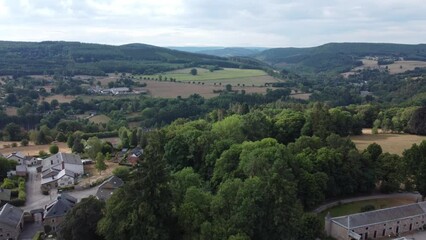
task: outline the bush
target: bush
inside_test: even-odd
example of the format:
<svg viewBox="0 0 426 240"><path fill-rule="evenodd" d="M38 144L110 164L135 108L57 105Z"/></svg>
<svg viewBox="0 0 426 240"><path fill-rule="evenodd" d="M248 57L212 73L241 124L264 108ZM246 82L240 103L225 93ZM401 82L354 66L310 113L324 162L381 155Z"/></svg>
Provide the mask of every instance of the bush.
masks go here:
<svg viewBox="0 0 426 240"><path fill-rule="evenodd" d="M28 146L29 142L28 139L22 139L20 144L22 145L20 146Z"/></svg>
<svg viewBox="0 0 426 240"><path fill-rule="evenodd" d="M51 154L55 154L59 152L59 147L56 145L54 144L49 147L49 151Z"/></svg>
<svg viewBox="0 0 426 240"><path fill-rule="evenodd" d="M18 146L17 143L15 143L15 142L10 145L13 147L17 147Z"/></svg>
<svg viewBox="0 0 426 240"><path fill-rule="evenodd" d="M39 157L44 158L48 156L48 153L44 152L46 151L40 150L39 153Z"/></svg>
<svg viewBox="0 0 426 240"><path fill-rule="evenodd" d="M360 211L362 212L366 212L375 210L376 209L374 205L370 204L369 204L367 205L366 205L362 207L361 207Z"/></svg>
<svg viewBox="0 0 426 240"><path fill-rule="evenodd" d="M15 186L15 182L10 179L6 178L3 181L3 185L2 183L1 188L7 189L11 189L15 188L16 184Z"/></svg>
<svg viewBox="0 0 426 240"><path fill-rule="evenodd" d="M20 189L18 196L18 199L24 201L25 203L26 199L26 195L25 191L21 191Z"/></svg>
<svg viewBox="0 0 426 240"><path fill-rule="evenodd" d="M33 237L32 240L42 240L43 239L42 236L44 233L42 231L38 231Z"/></svg>
<svg viewBox="0 0 426 240"><path fill-rule="evenodd" d="M121 166L120 166L115 169L114 169L112 173L116 176L122 179L123 180L127 179L129 175L130 171L129 167Z"/></svg>

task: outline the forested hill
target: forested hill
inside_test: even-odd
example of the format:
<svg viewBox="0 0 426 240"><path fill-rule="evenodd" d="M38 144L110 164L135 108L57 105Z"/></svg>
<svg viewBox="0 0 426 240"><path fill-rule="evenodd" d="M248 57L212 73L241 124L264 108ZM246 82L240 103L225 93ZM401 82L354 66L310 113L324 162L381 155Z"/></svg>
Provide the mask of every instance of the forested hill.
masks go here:
<svg viewBox="0 0 426 240"><path fill-rule="evenodd" d="M426 61L426 44L413 45L401 44L379 43L331 43L320 46L308 48L275 48L266 50L254 56L256 58L267 63L283 67L301 69L315 72L330 71L336 71L340 72L350 70L351 68L360 64L359 59L366 56L371 56L391 58L403 58L406 60L417 60Z"/></svg>
<svg viewBox="0 0 426 240"><path fill-rule="evenodd" d="M233 61L223 58L208 55L191 53L164 48L143 44L130 44L119 46L73 42L12 42L0 41L0 75L29 74L55 74L53 73L100 75L110 72L130 72L150 74L185 67L207 65L216 65L222 67L233 67L256 68L260 67L239 62L234 59Z"/></svg>

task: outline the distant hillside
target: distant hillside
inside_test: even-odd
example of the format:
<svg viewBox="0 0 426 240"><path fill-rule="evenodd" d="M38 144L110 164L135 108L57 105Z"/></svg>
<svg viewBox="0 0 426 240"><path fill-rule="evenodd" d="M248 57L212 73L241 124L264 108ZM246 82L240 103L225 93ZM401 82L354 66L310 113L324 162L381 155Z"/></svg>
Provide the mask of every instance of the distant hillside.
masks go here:
<svg viewBox="0 0 426 240"><path fill-rule="evenodd" d="M132 72L150 74L186 67L208 65L214 65L222 67L241 67L241 63L234 62L228 59L202 54L191 53L164 48L143 44L130 44L119 46L73 42L12 42L0 41L0 75L50 74L57 73L77 74L100 75L110 72ZM242 67L249 68L255 68L259 67L246 64Z"/></svg>
<svg viewBox="0 0 426 240"><path fill-rule="evenodd" d="M241 48L224 48L222 49L206 50L198 52L199 53L200 53L217 56L222 57L242 56L251 56L261 52L263 50L259 49Z"/></svg>
<svg viewBox="0 0 426 240"><path fill-rule="evenodd" d="M259 53L262 51L266 50L268 48L254 47L225 47L227 48L221 47L169 47L172 49L189 52L205 54L222 57L226 57L243 56L241 57L251 56Z"/></svg>
<svg viewBox="0 0 426 240"><path fill-rule="evenodd" d="M390 57L399 58L403 58L406 60L415 60L426 61L426 44L413 45L399 44L367 43L331 43L320 46L308 48L279 48L269 49L255 55L255 58L270 64L284 68L304 70L315 72L334 71L340 72L347 71L360 64L359 59L366 56Z"/></svg>

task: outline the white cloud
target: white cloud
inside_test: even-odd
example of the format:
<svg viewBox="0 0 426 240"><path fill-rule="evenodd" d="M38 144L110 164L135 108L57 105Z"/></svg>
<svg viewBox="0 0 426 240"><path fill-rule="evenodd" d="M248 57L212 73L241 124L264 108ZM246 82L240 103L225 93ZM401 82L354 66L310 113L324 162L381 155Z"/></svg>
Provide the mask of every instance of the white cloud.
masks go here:
<svg viewBox="0 0 426 240"><path fill-rule="evenodd" d="M407 0L403 2L399 0L360 0L349 3L345 0L331 0L327 1L313 0L266 0L262 1L248 0L217 0L213 1L203 0L28 0L11 1L0 0L0 32L2 40L67 40L119 44L138 42L164 46L171 45L202 45L245 46L309 46L338 41L387 42L398 42L417 43L426 42L425 27L426 18L424 14L426 6L421 0Z"/></svg>

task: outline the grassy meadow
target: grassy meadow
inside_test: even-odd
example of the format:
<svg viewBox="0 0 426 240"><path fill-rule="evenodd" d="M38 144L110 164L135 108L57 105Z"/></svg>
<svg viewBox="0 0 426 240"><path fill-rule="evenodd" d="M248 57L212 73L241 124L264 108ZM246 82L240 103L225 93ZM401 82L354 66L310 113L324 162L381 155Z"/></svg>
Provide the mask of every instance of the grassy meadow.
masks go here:
<svg viewBox="0 0 426 240"><path fill-rule="evenodd" d="M196 81L204 82L207 84L221 83L222 84L230 84L234 86L245 84L247 86L264 86L266 83L277 82L278 80L270 76L265 72L261 70L251 69L245 69L225 68L222 70L216 70L212 72L210 70L202 68L197 68L197 75L190 74L191 68L187 68L168 72L162 74L150 75L143 75L143 77L156 78L160 75L164 78L167 77L167 79L174 78L178 81L187 82Z"/></svg>
<svg viewBox="0 0 426 240"><path fill-rule="evenodd" d="M353 136L352 135L351 139L355 144L357 148L361 151L367 148L370 144L375 143L379 144L382 148L383 152L387 152L395 154L402 155L403 151L410 148L414 144L418 144L425 140L426 140L426 136L422 136L407 134L396 134L386 133L372 134L370 129L363 129L363 135Z"/></svg>

